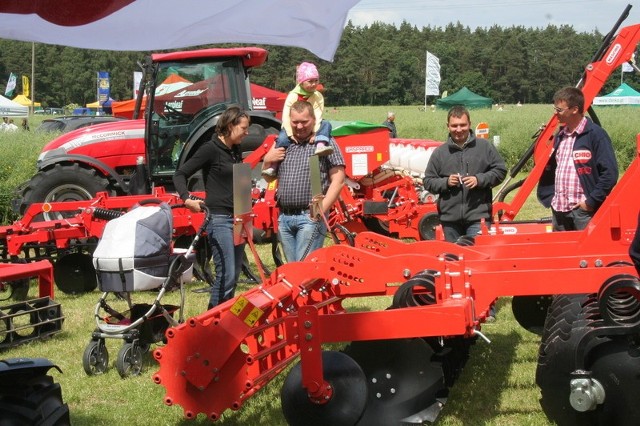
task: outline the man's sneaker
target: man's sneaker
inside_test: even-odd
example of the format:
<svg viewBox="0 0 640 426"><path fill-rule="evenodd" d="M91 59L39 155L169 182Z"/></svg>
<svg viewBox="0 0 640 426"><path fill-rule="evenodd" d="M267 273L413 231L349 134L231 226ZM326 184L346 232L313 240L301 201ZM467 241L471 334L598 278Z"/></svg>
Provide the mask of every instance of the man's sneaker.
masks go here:
<svg viewBox="0 0 640 426"><path fill-rule="evenodd" d="M271 177L275 177L277 176L277 172L275 168L271 167L264 169L260 173L264 176Z"/></svg>
<svg viewBox="0 0 640 426"><path fill-rule="evenodd" d="M318 156L326 156L332 154L334 151L332 147L326 145L322 145L318 144L316 148L314 154Z"/></svg>

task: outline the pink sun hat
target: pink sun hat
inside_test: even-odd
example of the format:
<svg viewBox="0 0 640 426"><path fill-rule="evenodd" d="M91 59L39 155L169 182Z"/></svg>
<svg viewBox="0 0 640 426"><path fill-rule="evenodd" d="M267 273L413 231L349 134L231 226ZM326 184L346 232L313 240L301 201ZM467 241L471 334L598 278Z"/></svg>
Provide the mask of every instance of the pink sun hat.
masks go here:
<svg viewBox="0 0 640 426"><path fill-rule="evenodd" d="M306 81L315 79L319 79L319 74L316 66L312 63L307 62L303 62L298 66L296 74L296 80L298 84Z"/></svg>

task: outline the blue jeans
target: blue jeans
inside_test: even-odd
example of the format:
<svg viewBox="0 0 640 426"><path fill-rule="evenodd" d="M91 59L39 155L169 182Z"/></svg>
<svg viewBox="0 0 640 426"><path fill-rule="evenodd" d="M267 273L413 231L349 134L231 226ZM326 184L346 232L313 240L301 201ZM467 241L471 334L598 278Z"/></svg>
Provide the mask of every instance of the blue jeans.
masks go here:
<svg viewBox="0 0 640 426"><path fill-rule="evenodd" d="M459 237L464 236L474 237L478 235L481 229L481 224L478 220L478 222L442 222L442 225L445 238L446 241L455 243Z"/></svg>
<svg viewBox="0 0 640 426"><path fill-rule="evenodd" d="M241 270L243 259L245 244L234 246L233 231L233 216L216 214L211 214L210 219L206 231L207 231L212 251L212 259L214 263L215 273L214 282L209 302L208 309L233 298Z"/></svg>
<svg viewBox="0 0 640 426"><path fill-rule="evenodd" d="M567 212L559 212L552 209L552 219L553 231L564 231L581 230L585 229L595 212L588 212L579 207Z"/></svg>
<svg viewBox="0 0 640 426"><path fill-rule="evenodd" d="M292 215L288 215L280 214L278 222L279 226L278 231L278 236L283 248L284 254L288 262L293 262L302 260L310 253L323 246L324 241L327 231L323 221L315 221L310 218L308 214Z"/></svg>
<svg viewBox="0 0 640 426"><path fill-rule="evenodd" d="M315 135L315 140L319 142L323 142L328 145L331 135L332 127L330 123L326 120L322 120L319 129ZM276 140L276 148L284 147L285 148L289 146L291 142L287 135L285 130L283 128L279 134Z"/></svg>

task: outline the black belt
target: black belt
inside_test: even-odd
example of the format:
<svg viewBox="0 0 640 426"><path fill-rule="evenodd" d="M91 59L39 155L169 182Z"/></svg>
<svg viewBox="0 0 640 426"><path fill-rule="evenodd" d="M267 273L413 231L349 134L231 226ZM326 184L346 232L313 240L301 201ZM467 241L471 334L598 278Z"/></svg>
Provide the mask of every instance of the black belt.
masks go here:
<svg viewBox="0 0 640 426"><path fill-rule="evenodd" d="M297 215L308 214L311 210L307 207L291 208L279 207L279 210L281 214L288 215Z"/></svg>

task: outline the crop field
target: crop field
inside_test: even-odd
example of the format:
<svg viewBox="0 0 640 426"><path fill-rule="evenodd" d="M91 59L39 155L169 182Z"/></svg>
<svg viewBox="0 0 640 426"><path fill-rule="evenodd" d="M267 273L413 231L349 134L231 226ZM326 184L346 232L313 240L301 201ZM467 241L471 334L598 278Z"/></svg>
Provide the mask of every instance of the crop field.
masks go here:
<svg viewBox="0 0 640 426"><path fill-rule="evenodd" d="M57 291L54 299L61 304L65 319L62 332L45 341L39 341L1 351L0 358L29 357L44 357L61 367L62 373L50 372L61 385L64 399L70 408L73 426L116 425L193 425L210 424L202 415L193 421L183 420L182 408L175 406L169 407L163 404L164 388L153 383L151 376L158 368L150 353L145 355L145 368L140 376L121 379L113 365L122 341L117 339L106 340L110 356L110 368L102 375L86 376L82 364L83 352L95 327L93 312L100 295L97 291L88 294L70 295ZM513 318L509 297L499 300L496 322L483 325L482 331L491 341L490 345L479 339L472 348L470 358L457 382L451 389L448 400L436 424L450 426L501 425L545 425L549 424L538 403L540 393L535 383L535 374L539 337L521 328ZM532 142L532 135L551 117L552 105L506 105L503 110L471 110L473 126L482 121L489 123L491 137L500 136L500 151L509 167L513 166ZM4 223L14 219L9 206L15 189L33 174L39 150L56 135L32 132L0 133L0 220ZM336 122L358 120L375 123L384 121L388 110L395 111L399 137L443 140L446 136L446 111L412 107L356 107L327 109L326 118ZM622 173L636 153L636 135L640 133L639 109L632 107L600 107L595 111L612 138ZM218 423L224 425L285 425L279 402L280 387L284 379L282 374L252 398L239 411L228 411ZM197 315L206 309L208 293L193 292L206 284L195 282L188 285L186 299L186 317ZM344 303L348 309L382 310L390 305L388 298L364 298ZM538 204L533 193L517 219L533 219L548 216L549 212ZM269 269L274 269L269 246L258 246L259 255ZM151 303L156 293L139 292L134 295L137 301ZM166 294L163 302L178 303L178 292ZM256 284L241 282L237 294ZM37 286L32 286L30 296L37 297ZM31 129L37 127L39 117L32 120ZM205 340L202 345L217 345Z"/></svg>

